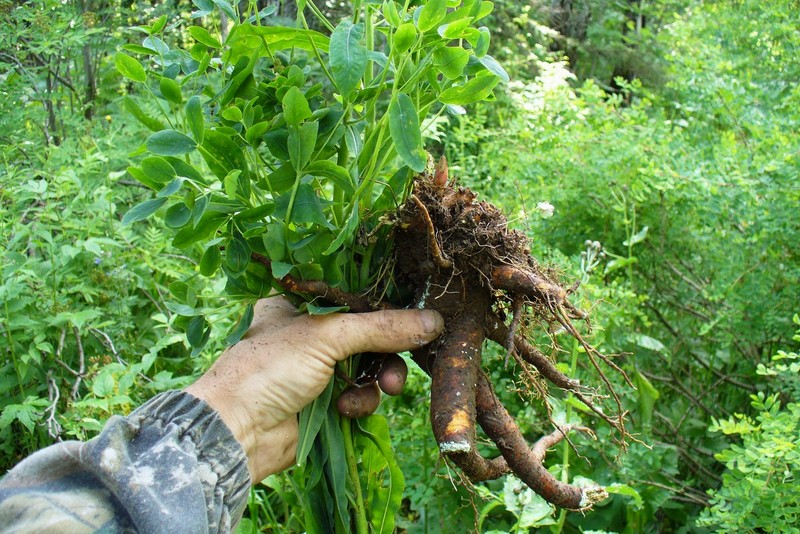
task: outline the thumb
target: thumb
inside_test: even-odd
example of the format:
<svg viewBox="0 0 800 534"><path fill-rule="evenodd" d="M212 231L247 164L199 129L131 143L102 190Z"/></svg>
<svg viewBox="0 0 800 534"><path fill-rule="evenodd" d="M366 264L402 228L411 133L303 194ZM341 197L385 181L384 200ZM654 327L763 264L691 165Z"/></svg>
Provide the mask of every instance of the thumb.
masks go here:
<svg viewBox="0 0 800 534"><path fill-rule="evenodd" d="M320 337L330 339L330 346L335 349L334 357L339 360L343 359L353 354L365 352L399 352L418 348L435 339L444 330L444 322L442 316L434 310L384 310L366 313L328 315Z"/></svg>

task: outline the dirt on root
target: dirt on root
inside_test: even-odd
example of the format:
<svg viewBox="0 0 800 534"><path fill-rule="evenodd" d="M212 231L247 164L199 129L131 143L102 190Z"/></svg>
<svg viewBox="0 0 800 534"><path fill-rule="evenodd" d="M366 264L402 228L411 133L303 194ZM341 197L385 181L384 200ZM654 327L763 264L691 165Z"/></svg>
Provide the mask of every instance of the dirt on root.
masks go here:
<svg viewBox="0 0 800 534"><path fill-rule="evenodd" d="M530 254L527 237L521 232L509 229L507 218L492 204L477 200L477 195L467 188L449 185L439 186L423 174L415 183L413 193L397 213L399 221L395 247L397 252L395 274L400 286L415 288L415 300L418 305L437 309L447 318L459 314L468 306L474 293L492 289L492 274L495 268L505 265L519 266L528 271L542 272Z"/></svg>

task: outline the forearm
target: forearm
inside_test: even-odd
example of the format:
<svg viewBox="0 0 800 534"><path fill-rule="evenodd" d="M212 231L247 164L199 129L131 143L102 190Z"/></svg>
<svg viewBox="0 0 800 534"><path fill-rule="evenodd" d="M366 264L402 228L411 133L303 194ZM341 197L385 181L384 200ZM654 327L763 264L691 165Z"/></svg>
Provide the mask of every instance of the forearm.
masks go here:
<svg viewBox="0 0 800 534"><path fill-rule="evenodd" d="M87 443L67 442L55 445L33 455L14 468L0 483L0 523L15 531L38 531L56 526L63 531L123 530L129 527L141 532L227 532L238 521L244 508L251 482L243 449L217 413L204 402L185 392L174 391L159 395L126 417L112 417L100 435Z"/></svg>

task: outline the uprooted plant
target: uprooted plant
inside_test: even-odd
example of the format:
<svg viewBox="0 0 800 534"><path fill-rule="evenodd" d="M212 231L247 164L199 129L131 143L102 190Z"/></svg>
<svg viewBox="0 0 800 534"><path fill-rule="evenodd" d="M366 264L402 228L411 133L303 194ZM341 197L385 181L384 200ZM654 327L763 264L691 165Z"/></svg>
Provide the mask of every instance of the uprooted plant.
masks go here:
<svg viewBox="0 0 800 534"><path fill-rule="evenodd" d="M123 75L140 84L164 114L166 125L129 97L124 104L139 121L154 131L144 145L151 154L128 172L159 193L126 213L126 221L138 221L163 208L167 225L177 229L174 245L184 248L203 247L198 271L209 277L221 268L227 279L226 293L243 303L244 311L228 342L236 342L250 325L253 302L277 289L295 297L309 314L412 306L434 308L445 316L447 330L436 344L414 353L414 359L431 377L431 420L440 451L474 481L496 478L510 470L552 504L583 511L606 495L600 487L581 488L558 481L542 466L546 450L575 430L591 435L590 429L563 424L530 447L480 366L484 339L497 343L514 358L533 386L543 388L543 379L567 391L615 429L623 447L626 435L621 404L604 370L624 371L586 341L575 324L586 319L554 276L531 258L524 235L510 229L501 212L450 181L444 159L434 169L422 147L427 118L466 111L462 107L487 98L506 72L488 54L490 31L474 24L491 13L491 2L432 0L414 8L394 1L353 3L353 16L333 26L312 2L298 3L297 27L269 26L271 9L241 13L223 0L194 0L207 25L186 29L196 42L189 50L171 49L163 39L166 19L154 20L142 45L128 45L126 50L145 55L145 64L122 52L114 59ZM375 416L364 419L340 418L332 408L336 394L351 395L361 387L374 387L374 380L359 381L352 361L342 371L353 378L332 382L324 394L302 413L296 482L304 491L308 532L346 529L391 531L403 492L402 476L393 460L385 420ZM578 341L601 380L603 392L582 385L559 371L552 359L529 342L522 326L539 324L550 334L563 330ZM185 329L190 343L199 352L209 337L208 319L219 315L213 301L176 293L174 325ZM475 447L477 422L502 455L485 460ZM215 4L234 23L221 43L213 11ZM369 468L385 473L382 477L358 474L358 452L370 454ZM309 30L306 11L325 31ZM603 409L609 397L616 410ZM389 365L404 365L394 356Z"/></svg>

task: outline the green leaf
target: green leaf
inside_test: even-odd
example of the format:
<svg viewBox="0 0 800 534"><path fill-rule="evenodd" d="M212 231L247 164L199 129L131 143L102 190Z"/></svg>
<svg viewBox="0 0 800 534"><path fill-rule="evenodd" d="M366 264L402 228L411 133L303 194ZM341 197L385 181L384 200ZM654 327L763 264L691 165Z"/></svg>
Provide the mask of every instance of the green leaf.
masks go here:
<svg viewBox="0 0 800 534"><path fill-rule="evenodd" d="M169 46L161 39L155 36L149 36L143 40L142 45L147 48L155 50L158 54L162 56L168 54L170 50Z"/></svg>
<svg viewBox="0 0 800 534"><path fill-rule="evenodd" d="M165 184L173 180L176 176L175 170L169 162L163 158L159 157L146 157L142 162L141 166L142 170L149 179L158 184Z"/></svg>
<svg viewBox="0 0 800 534"><path fill-rule="evenodd" d="M274 211L275 207L274 203L265 200L265 203L261 205L246 209L238 213L235 218L237 221L246 222L252 222L261 220Z"/></svg>
<svg viewBox="0 0 800 534"><path fill-rule="evenodd" d="M302 91L296 87L291 87L286 93L282 100L284 118L289 126L299 126L305 120L311 117L312 113L306 98Z"/></svg>
<svg viewBox="0 0 800 534"><path fill-rule="evenodd" d="M242 111L236 106L230 106L221 113L222 117L229 121L237 123L241 122L243 118Z"/></svg>
<svg viewBox="0 0 800 534"><path fill-rule="evenodd" d="M227 196L231 199L235 199L237 194L239 176L241 175L241 170L236 169L229 172L223 180L224 189Z"/></svg>
<svg viewBox="0 0 800 534"><path fill-rule="evenodd" d="M114 392L115 383L112 375L108 372L101 372L95 378L92 383L92 392L96 397L103 398L111 396Z"/></svg>
<svg viewBox="0 0 800 534"><path fill-rule="evenodd" d="M401 25L396 31L394 36L392 52L396 57L401 55L408 51L415 41L417 37L417 30L413 23L409 22Z"/></svg>
<svg viewBox="0 0 800 534"><path fill-rule="evenodd" d="M401 20L396 4L394 0L387 0L383 2L382 10L383 14L386 20L391 26L396 28L401 24Z"/></svg>
<svg viewBox="0 0 800 534"><path fill-rule="evenodd" d="M123 217L122 224L126 225L143 220L150 216L166 203L167 198L157 198L155 199L150 199L140 203L131 208Z"/></svg>
<svg viewBox="0 0 800 534"><path fill-rule="evenodd" d="M184 179L179 177L173 180L157 193L157 197L168 197L176 193L181 189Z"/></svg>
<svg viewBox="0 0 800 534"><path fill-rule="evenodd" d="M170 228L179 228L185 225L191 217L191 211L184 202L178 202L167 209L165 216L165 224Z"/></svg>
<svg viewBox="0 0 800 534"><path fill-rule="evenodd" d="M317 31L281 26L256 26L246 23L239 25L226 44L230 46L231 56L230 61L234 63L242 57L260 56L267 54L267 49L271 53L282 50L293 49L302 49L313 53L315 49L326 54L329 50L329 38Z"/></svg>
<svg viewBox="0 0 800 534"><path fill-rule="evenodd" d="M455 104L464 105L478 102L487 98L500 80L500 78L494 75L485 75L475 77L463 85L449 88L442 92L439 97L439 101L445 104Z"/></svg>
<svg viewBox="0 0 800 534"><path fill-rule="evenodd" d="M469 60L470 56L469 52L459 47L443 47L434 51L434 64L448 79L453 80L458 78L462 75L463 71Z"/></svg>
<svg viewBox="0 0 800 534"><path fill-rule="evenodd" d="M437 26L447 13L447 0L429 0L420 8L420 12L417 21L417 25L421 32L425 32Z"/></svg>
<svg viewBox="0 0 800 534"><path fill-rule="evenodd" d="M332 487L332 491L336 504L336 510L345 532L350 532L349 526L350 520L347 485L347 458L345 450L343 434L334 410L329 410L322 429L323 433L322 442L327 449L328 459L325 465L327 478ZM344 424L350 424L349 420Z"/></svg>
<svg viewBox="0 0 800 534"><path fill-rule="evenodd" d="M277 280L281 279L290 273L294 266L293 264L277 261L272 261L270 264L272 276Z"/></svg>
<svg viewBox="0 0 800 534"><path fill-rule="evenodd" d="M464 18L441 26L438 28L437 33L444 38L451 39L461 38L465 29L469 28L472 22L470 18Z"/></svg>
<svg viewBox="0 0 800 534"><path fill-rule="evenodd" d="M305 167L304 173L317 177L321 176L330 179L333 184L348 195L352 195L355 191L351 176L345 168L338 165L334 162L329 160L319 160L313 162Z"/></svg>
<svg viewBox="0 0 800 534"><path fill-rule="evenodd" d="M226 253L225 258L226 264L232 273L237 274L244 272L250 261L251 252L250 249L244 241L240 239L234 238L229 241L225 251Z"/></svg>
<svg viewBox="0 0 800 534"><path fill-rule="evenodd" d="M181 88L174 80L166 77L162 77L159 82L159 88L164 98L170 102L177 104L181 104L183 100Z"/></svg>
<svg viewBox="0 0 800 534"><path fill-rule="evenodd" d="M192 217L194 225L198 225L200 220L204 216L209 203L209 195L203 195L196 199L195 203L192 210Z"/></svg>
<svg viewBox="0 0 800 534"><path fill-rule="evenodd" d="M186 328L186 333L187 339L190 345L195 348L203 347L204 343L204 334L207 324L205 317L202 315L197 315L190 320Z"/></svg>
<svg viewBox="0 0 800 534"><path fill-rule="evenodd" d="M297 189L292 208L290 221L298 224L309 223L329 227L330 223L326 220L320 199L311 185L307 184L300 184ZM285 218L287 213L292 194L291 191L278 197L275 202L276 206L275 218Z"/></svg>
<svg viewBox="0 0 800 534"><path fill-rule="evenodd" d="M226 345L233 345L239 342L249 328L254 318L254 303L248 303L239 321L236 326L226 338Z"/></svg>
<svg viewBox="0 0 800 534"><path fill-rule="evenodd" d="M117 69L124 77L136 82L146 82L146 73L139 61L121 52L117 52L114 57L114 62Z"/></svg>
<svg viewBox="0 0 800 534"><path fill-rule="evenodd" d="M367 54L365 40L365 27L363 23L353 24L351 20L345 19L340 22L331 34L329 56L332 76L342 96L346 98L357 88L364 74L367 63Z"/></svg>
<svg viewBox="0 0 800 534"><path fill-rule="evenodd" d="M189 137L181 133L174 130L162 130L151 135L146 142L147 149L151 152L160 155L174 156L186 154L196 149L197 145L195 141Z"/></svg>
<svg viewBox="0 0 800 534"><path fill-rule="evenodd" d="M641 242L646 238L649 228L648 226L644 226L640 231L633 235L630 239L623 242L623 246L632 246Z"/></svg>
<svg viewBox="0 0 800 534"><path fill-rule="evenodd" d="M323 306L317 305L311 302L302 304L300 307L310 315L326 315L330 314L335 313L345 312L349 310L349 306Z"/></svg>
<svg viewBox="0 0 800 534"><path fill-rule="evenodd" d="M197 303L197 298L196 291L186 283L181 281L177 281L170 283L169 290L173 297L180 303L188 305L190 308L194 308Z"/></svg>
<svg viewBox="0 0 800 534"><path fill-rule="evenodd" d="M230 19L238 20L236 12L232 6L231 3L226 0L212 0L214 4L218 6Z"/></svg>
<svg viewBox="0 0 800 534"><path fill-rule="evenodd" d="M128 167L126 171L138 181L144 185L155 191L157 191L161 188L163 184L156 182L149 177L147 175L141 168L135 167Z"/></svg>
<svg viewBox="0 0 800 534"><path fill-rule="evenodd" d="M490 39L491 35L489 29L485 27L481 27L479 30L479 35L476 44L474 48L476 57L481 58L487 54L490 44Z"/></svg>
<svg viewBox="0 0 800 534"><path fill-rule="evenodd" d="M168 310L178 315L186 317L194 317L200 313L191 306L184 304L169 301L165 301L165 305Z"/></svg>
<svg viewBox="0 0 800 534"><path fill-rule="evenodd" d="M212 212L205 214L195 226L185 226L177 233L172 242L173 245L178 248L186 248L192 244L206 239L215 234L217 230L228 218L227 214Z"/></svg>
<svg viewBox="0 0 800 534"><path fill-rule="evenodd" d="M204 253L199 263L199 271L203 276L210 277L214 275L218 269L221 263L221 254L218 246L212 244Z"/></svg>
<svg viewBox="0 0 800 534"><path fill-rule="evenodd" d="M659 392L645 376L637 371L634 371L634 381L639 399L640 421L641 425L645 428L651 427L655 401L660 397Z"/></svg>
<svg viewBox="0 0 800 534"><path fill-rule="evenodd" d="M240 170L247 175L248 171L248 165L247 160L240 146L227 135L217 130L206 130L204 136L204 140L201 146L201 154L211 170L220 180L224 180L228 173L234 170Z"/></svg>
<svg viewBox="0 0 800 534"><path fill-rule="evenodd" d="M163 15L154 21L150 27L150 33L155 34L161 32L164 28L166 24L167 20L167 15Z"/></svg>
<svg viewBox="0 0 800 534"><path fill-rule="evenodd" d="M509 76L505 69L491 56L485 55L479 58L480 63L489 71L497 76L502 80L507 83L509 80Z"/></svg>
<svg viewBox="0 0 800 534"><path fill-rule="evenodd" d="M294 127L289 129L288 144L288 148L291 162L294 168L302 171L311 158L316 144L319 123L312 121L304 124L298 128Z"/></svg>
<svg viewBox="0 0 800 534"><path fill-rule="evenodd" d="M392 451L388 424L385 417L378 415L373 415L355 421L360 431L356 436L357 447L362 451L362 460L367 470L367 479L368 483L366 498L370 511L369 515L374 532L390 534L394 531L395 521L402 502L405 480ZM386 471L386 475L381 475L382 471Z"/></svg>
<svg viewBox="0 0 800 534"><path fill-rule="evenodd" d="M354 235L358 227L359 220L359 212L357 204L355 204L351 212L345 225L331 244L322 254L326 256L336 252L343 243Z"/></svg>
<svg viewBox="0 0 800 534"><path fill-rule="evenodd" d="M427 158L423 149L419 121L416 109L409 96L401 92L389 107L389 123L391 137L395 144L398 154L405 163L416 172L421 172L425 169Z"/></svg>
<svg viewBox="0 0 800 534"><path fill-rule="evenodd" d="M185 108L185 113L188 125L196 142L201 144L203 141L205 120L204 119L200 97L194 94L187 102Z"/></svg>
<svg viewBox="0 0 800 534"><path fill-rule="evenodd" d="M633 510L641 510L643 507L643 500L639 492L629 485L616 483L603 487L610 494L617 494L633 498Z"/></svg>
<svg viewBox="0 0 800 534"><path fill-rule="evenodd" d="M271 191L273 193L282 193L294 185L298 174L290 162L284 162L278 169L267 175L264 189Z"/></svg>
<svg viewBox="0 0 800 534"><path fill-rule="evenodd" d="M299 429L298 442L296 450L297 466L303 466L304 465L315 440L325 420L329 408L333 390L334 382L332 378L328 385L321 395L301 411L299 419Z"/></svg>
<svg viewBox="0 0 800 534"><path fill-rule="evenodd" d="M218 39L210 35L208 31L204 28L200 26L192 26L188 28L189 34L197 41L209 47L214 49L218 49L222 47L222 45Z"/></svg>
<svg viewBox="0 0 800 534"><path fill-rule="evenodd" d="M159 131L165 129L165 125L159 121L147 115L130 96L123 99L123 105L125 109L139 121L139 122L152 131Z"/></svg>

